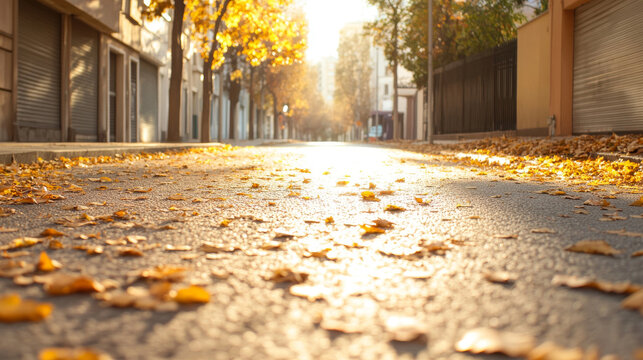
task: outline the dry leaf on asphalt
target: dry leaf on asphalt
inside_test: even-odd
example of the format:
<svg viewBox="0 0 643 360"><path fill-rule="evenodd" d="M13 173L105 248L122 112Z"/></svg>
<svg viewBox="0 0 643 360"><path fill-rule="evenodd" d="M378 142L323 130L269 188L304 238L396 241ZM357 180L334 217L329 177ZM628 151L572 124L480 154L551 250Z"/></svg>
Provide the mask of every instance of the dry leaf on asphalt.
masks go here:
<svg viewBox="0 0 643 360"><path fill-rule="evenodd" d="M36 277L34 278L36 282L40 282L44 284L43 289L50 295L65 295L77 293L101 292L105 290L104 286L90 277L85 275L80 275L60 273L55 273L50 275Z"/></svg>
<svg viewBox="0 0 643 360"><path fill-rule="evenodd" d="M293 283L302 283L308 279L309 275L307 272L296 271L289 268L278 268L273 270L272 274L265 279L280 283L284 282Z"/></svg>
<svg viewBox="0 0 643 360"><path fill-rule="evenodd" d="M65 234L57 230L52 228L47 228L49 229L45 229L40 235L40 237L58 237L65 236Z"/></svg>
<svg viewBox="0 0 643 360"><path fill-rule="evenodd" d="M363 191L361 194L361 196L364 201L377 202L381 201L380 199L375 196L375 194L371 191Z"/></svg>
<svg viewBox="0 0 643 360"><path fill-rule="evenodd" d="M147 269L140 270L137 274L137 276L143 279L159 281L165 281L176 282L180 281L185 277L185 273L187 269L185 267L170 265L159 265L155 267Z"/></svg>
<svg viewBox="0 0 643 360"><path fill-rule="evenodd" d="M421 342L423 343L427 341L427 330L424 324L414 317L402 316L391 316L386 319L385 328L391 340L402 342Z"/></svg>
<svg viewBox="0 0 643 360"><path fill-rule="evenodd" d="M613 248L606 242L602 240L583 240L571 246L564 249L571 252L577 252L582 253L604 255L610 256L619 254L622 252Z"/></svg>
<svg viewBox="0 0 643 360"><path fill-rule="evenodd" d="M591 347L586 350L579 348L564 348L552 342L545 342L532 350L528 355L527 360L599 360L599 352L596 347ZM617 360L618 358L611 357L608 355L600 358L602 360Z"/></svg>
<svg viewBox="0 0 643 360"><path fill-rule="evenodd" d="M23 238L18 238L14 239L8 244L0 246L0 250L11 250L20 248L24 248L33 246L42 242L42 239L26 237L21 237Z"/></svg>
<svg viewBox="0 0 643 360"><path fill-rule="evenodd" d="M182 304L199 304L208 303L210 300L210 293L202 287L196 285L193 285L180 289L176 291L172 298L176 302Z"/></svg>
<svg viewBox="0 0 643 360"><path fill-rule="evenodd" d="M602 199L589 199L583 203L584 205L593 206L609 207L612 204L606 200Z"/></svg>
<svg viewBox="0 0 643 360"><path fill-rule="evenodd" d="M333 217L331 216L328 217L324 220L326 224L333 224L335 222Z"/></svg>
<svg viewBox="0 0 643 360"><path fill-rule="evenodd" d="M119 247L118 252L119 256L126 257L140 257L144 255L142 251L140 249L132 247Z"/></svg>
<svg viewBox="0 0 643 360"><path fill-rule="evenodd" d="M39 260L37 264L37 270L45 272L49 272L62 268L62 264L55 260L50 259L46 252L42 251L40 255Z"/></svg>
<svg viewBox="0 0 643 360"><path fill-rule="evenodd" d="M17 294L9 294L0 297L0 322L11 322L34 321L40 321L47 317L51 314L53 307L51 303L40 303L35 301L23 299Z"/></svg>
<svg viewBox="0 0 643 360"><path fill-rule="evenodd" d="M113 358L106 354L92 349L86 348L47 348L40 351L39 356L39 360L112 360Z"/></svg>
<svg viewBox="0 0 643 360"><path fill-rule="evenodd" d="M632 256L630 257L636 257L643 256L643 249L636 251L630 255Z"/></svg>
<svg viewBox="0 0 643 360"><path fill-rule="evenodd" d="M622 301L621 306L626 309L635 310L639 310L640 314L643 315L643 289L642 289L632 294Z"/></svg>
<svg viewBox="0 0 643 360"><path fill-rule="evenodd" d="M526 357L535 345L535 340L532 336L508 332L502 332L488 328L479 328L467 332L455 345L455 349L460 352L470 352L476 354L484 353L489 354L501 353L513 357Z"/></svg>
<svg viewBox="0 0 643 360"><path fill-rule="evenodd" d="M25 274L34 272L36 270L36 266L32 264L26 263L25 261L11 260L2 260L0 263L0 277L4 277L8 278L13 277L20 276Z"/></svg>
<svg viewBox="0 0 643 360"><path fill-rule="evenodd" d="M362 225L360 225L360 227L363 231L363 235L374 234L382 234L386 232L386 230L382 228L379 227L366 224Z"/></svg>
<svg viewBox="0 0 643 360"><path fill-rule="evenodd" d="M16 232L20 229L16 228L9 228L2 226L0 226L0 233L7 233Z"/></svg>
<svg viewBox="0 0 643 360"><path fill-rule="evenodd" d="M632 237L643 237L643 233L631 232L624 230L626 229L623 229L619 230L611 230L605 231L606 233L611 234L623 236Z"/></svg>
<svg viewBox="0 0 643 360"><path fill-rule="evenodd" d="M499 234L494 236L494 237L500 239L516 239L518 238L518 234Z"/></svg>
<svg viewBox="0 0 643 360"><path fill-rule="evenodd" d="M612 283L606 281L602 281L587 277L583 277L560 275L556 275L552 280L552 285L565 286L572 288L589 288L598 290L607 293L628 294L636 292L642 289L643 287L629 282Z"/></svg>
<svg viewBox="0 0 643 360"><path fill-rule="evenodd" d="M228 253L233 252L240 249L237 247L226 245L218 244L210 242L204 242L201 246L200 248L203 252L208 253Z"/></svg>
<svg viewBox="0 0 643 360"><path fill-rule="evenodd" d="M556 232L555 230L548 228L534 228L536 229L531 229L531 233L540 234L555 234Z"/></svg>
<svg viewBox="0 0 643 360"><path fill-rule="evenodd" d="M503 271L487 271L483 273L484 278L489 281L495 283L513 283L516 279L517 281L517 275L515 274Z"/></svg>
<svg viewBox="0 0 643 360"><path fill-rule="evenodd" d="M630 204L630 206L632 206L643 207L643 196L641 196L640 199L637 200Z"/></svg>
<svg viewBox="0 0 643 360"><path fill-rule="evenodd" d="M396 205L392 205L390 204L386 206L384 210L385 211L395 212L406 211L406 209L402 207Z"/></svg>
<svg viewBox="0 0 643 360"><path fill-rule="evenodd" d="M290 287L289 291L292 295L305 298L312 302L323 298L333 290L323 285L300 284L296 284Z"/></svg>
<svg viewBox="0 0 643 360"><path fill-rule="evenodd" d="M394 227L394 223L387 220L378 218L379 219L373 220L374 225L379 228L386 229L390 229Z"/></svg>

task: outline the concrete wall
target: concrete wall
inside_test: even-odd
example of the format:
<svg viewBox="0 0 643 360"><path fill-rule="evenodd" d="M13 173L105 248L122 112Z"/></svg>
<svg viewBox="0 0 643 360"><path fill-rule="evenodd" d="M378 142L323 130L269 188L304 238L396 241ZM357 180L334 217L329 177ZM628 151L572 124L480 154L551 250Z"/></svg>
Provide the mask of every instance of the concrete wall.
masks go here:
<svg viewBox="0 0 643 360"><path fill-rule="evenodd" d="M517 53L517 130L519 135L547 135L550 97L550 66L551 42L549 13L545 13L519 28L518 32Z"/></svg>
<svg viewBox="0 0 643 360"><path fill-rule="evenodd" d="M104 26L106 31L117 32L119 27L119 15L122 5L122 0L70 0L62 1L58 0L59 3L67 2L83 12L88 16L90 24L93 22L99 22L93 25ZM132 1L132 3L137 3L137 1ZM87 20L85 17L83 20Z"/></svg>

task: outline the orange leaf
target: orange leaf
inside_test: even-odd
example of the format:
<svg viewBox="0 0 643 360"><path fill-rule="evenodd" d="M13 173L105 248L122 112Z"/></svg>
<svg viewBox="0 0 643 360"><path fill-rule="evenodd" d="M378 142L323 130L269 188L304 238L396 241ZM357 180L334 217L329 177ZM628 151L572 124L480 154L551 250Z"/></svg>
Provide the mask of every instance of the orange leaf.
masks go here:
<svg viewBox="0 0 643 360"><path fill-rule="evenodd" d="M210 301L210 293L202 287L194 285L178 290L172 299L178 303L184 304L207 303Z"/></svg>
<svg viewBox="0 0 643 360"><path fill-rule="evenodd" d="M38 270L45 272L50 272L58 269L62 267L62 263L61 265L58 261L52 260L50 259L46 252L42 251L44 252L41 252L37 266Z"/></svg>
<svg viewBox="0 0 643 360"><path fill-rule="evenodd" d="M18 294L10 294L0 297L0 322L40 321L47 317L51 314L53 307L50 303L40 303L30 300L22 300Z"/></svg>
<svg viewBox="0 0 643 360"><path fill-rule="evenodd" d="M65 234L55 229L49 228L47 229L46 229L39 235L42 237L60 237L65 235Z"/></svg>

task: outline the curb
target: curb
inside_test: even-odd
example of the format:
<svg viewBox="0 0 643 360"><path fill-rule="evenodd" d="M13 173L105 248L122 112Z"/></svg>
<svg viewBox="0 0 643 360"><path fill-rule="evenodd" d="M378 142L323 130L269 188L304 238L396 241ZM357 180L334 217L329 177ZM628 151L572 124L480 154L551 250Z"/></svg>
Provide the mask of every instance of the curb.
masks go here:
<svg viewBox="0 0 643 360"><path fill-rule="evenodd" d="M72 144L70 149L66 149L44 150L48 147L47 143L43 143L41 148L35 147L36 150L17 150L13 151L9 150L0 154L0 164L8 165L14 162L27 164L37 162L40 157L45 161L58 159L62 157L72 158L83 157L112 156L119 154L137 154L147 152L153 153L158 152L165 152L173 150L182 150L196 148L221 147L228 144L234 146L255 146L275 144L281 143L279 140L266 140L262 142L252 143L245 143L241 142L237 143L188 143L176 144L143 146L119 146L90 149L86 149L74 148Z"/></svg>
<svg viewBox="0 0 643 360"><path fill-rule="evenodd" d="M600 153L595 153L591 154L591 157L594 158L601 157L609 161L614 161L625 160L641 164L643 164L643 157L641 156L637 156L627 155L615 153L602 153L598 152Z"/></svg>

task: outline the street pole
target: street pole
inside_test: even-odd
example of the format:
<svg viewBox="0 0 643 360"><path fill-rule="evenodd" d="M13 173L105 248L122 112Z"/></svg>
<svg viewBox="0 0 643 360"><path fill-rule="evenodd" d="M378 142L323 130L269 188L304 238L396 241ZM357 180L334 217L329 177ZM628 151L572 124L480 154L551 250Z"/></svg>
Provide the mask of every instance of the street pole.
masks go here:
<svg viewBox="0 0 643 360"><path fill-rule="evenodd" d="M428 73L427 96L427 123L428 141L431 145L433 142L433 0L428 0Z"/></svg>
<svg viewBox="0 0 643 360"><path fill-rule="evenodd" d="M374 48L376 53L376 66L375 73L376 71L375 86L375 139L379 139L378 135L379 117L379 49L376 45Z"/></svg>

